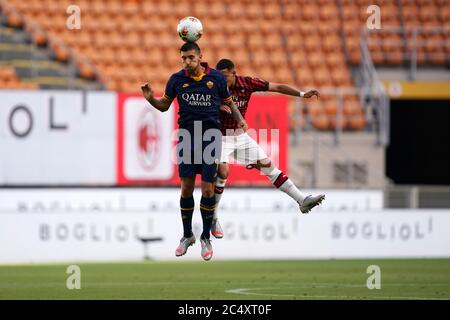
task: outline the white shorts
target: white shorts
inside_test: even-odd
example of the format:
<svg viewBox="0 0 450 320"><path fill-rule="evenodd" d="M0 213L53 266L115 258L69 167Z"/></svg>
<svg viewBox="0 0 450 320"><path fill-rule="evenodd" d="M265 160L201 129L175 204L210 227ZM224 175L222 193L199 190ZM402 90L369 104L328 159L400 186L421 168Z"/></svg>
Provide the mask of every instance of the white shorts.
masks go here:
<svg viewBox="0 0 450 320"><path fill-rule="evenodd" d="M250 137L247 133L243 133L243 134L235 136L222 136L222 148L221 161L219 162L226 163L230 163L230 158L236 160L239 164L247 165L255 163L259 160L268 158L264 150L259 146L255 140ZM231 161L231 163L235 163L235 161Z"/></svg>

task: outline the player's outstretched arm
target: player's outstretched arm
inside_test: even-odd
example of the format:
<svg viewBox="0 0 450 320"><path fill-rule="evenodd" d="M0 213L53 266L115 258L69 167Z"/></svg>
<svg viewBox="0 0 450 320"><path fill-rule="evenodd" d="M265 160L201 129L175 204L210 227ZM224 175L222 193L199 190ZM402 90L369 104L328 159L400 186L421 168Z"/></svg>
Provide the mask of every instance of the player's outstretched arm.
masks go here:
<svg viewBox="0 0 450 320"><path fill-rule="evenodd" d="M238 108L231 99L228 101L224 102L226 106L228 106L231 110L231 112L235 120L237 121L238 125L244 132L247 131L248 127L248 126L245 120L240 112Z"/></svg>
<svg viewBox="0 0 450 320"><path fill-rule="evenodd" d="M311 90L306 92L300 91L291 87L291 86L284 84L273 83L269 83L269 87L268 91L281 93L284 94L294 96L298 96L306 98L310 98L314 96L319 97L320 95L318 91L316 90Z"/></svg>
<svg viewBox="0 0 450 320"><path fill-rule="evenodd" d="M141 86L141 88L143 95L148 102L155 108L162 112L164 112L168 110L173 100L174 99L168 99L167 97L163 97L160 99L155 99L154 96L153 90L150 85L149 83L146 83Z"/></svg>

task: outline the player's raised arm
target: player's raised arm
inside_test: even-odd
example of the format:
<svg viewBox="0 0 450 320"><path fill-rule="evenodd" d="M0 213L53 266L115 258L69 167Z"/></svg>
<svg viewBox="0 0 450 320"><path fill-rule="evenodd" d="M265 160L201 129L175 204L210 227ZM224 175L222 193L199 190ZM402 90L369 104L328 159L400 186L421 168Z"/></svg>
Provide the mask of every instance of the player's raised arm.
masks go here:
<svg viewBox="0 0 450 320"><path fill-rule="evenodd" d="M272 92L276 92L284 94L293 96L297 96L306 98L310 98L314 96L319 97L320 95L318 91L316 90L311 90L306 92L300 91L288 85L284 84L273 83L269 83L269 87L268 91Z"/></svg>
<svg viewBox="0 0 450 320"><path fill-rule="evenodd" d="M168 110L173 100L170 97L164 96L160 99L155 99L154 96L153 90L150 85L149 83L146 83L141 86L141 89L146 100L155 108L162 112L164 112Z"/></svg>

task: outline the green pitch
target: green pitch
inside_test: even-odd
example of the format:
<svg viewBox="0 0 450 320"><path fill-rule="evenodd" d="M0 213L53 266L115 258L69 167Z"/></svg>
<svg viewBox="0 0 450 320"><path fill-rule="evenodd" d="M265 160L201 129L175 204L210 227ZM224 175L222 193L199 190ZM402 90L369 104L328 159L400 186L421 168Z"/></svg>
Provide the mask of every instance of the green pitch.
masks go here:
<svg viewBox="0 0 450 320"><path fill-rule="evenodd" d="M69 264L53 265L0 266L0 299L203 299L281 299L285 300L298 299L450 299L450 259L404 260L346 260L254 261L198 261L192 262L180 260L172 262L148 262L97 264L80 263L81 273L81 289L68 290L65 283L70 275L65 273ZM368 289L365 285L370 274L366 273L368 265L378 265L381 269L381 289Z"/></svg>

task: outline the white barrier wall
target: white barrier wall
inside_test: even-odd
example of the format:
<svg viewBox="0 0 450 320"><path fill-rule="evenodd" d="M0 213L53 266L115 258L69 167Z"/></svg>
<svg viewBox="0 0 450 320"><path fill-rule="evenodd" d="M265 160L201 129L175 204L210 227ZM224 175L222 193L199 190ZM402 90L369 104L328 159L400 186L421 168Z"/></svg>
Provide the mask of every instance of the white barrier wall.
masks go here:
<svg viewBox="0 0 450 320"><path fill-rule="evenodd" d="M0 212L43 213L89 211L116 212L157 212L178 211L180 193L179 188L152 188L114 188L96 189L92 188L36 189L0 189ZM269 212L273 211L290 212L299 212L298 206L290 197L274 188L249 189L245 188L225 188L219 210L227 212ZM381 209L383 205L383 193L379 190L308 190L301 190L306 194L312 193L316 194L321 193L326 193L326 201L314 211L321 212L356 212ZM198 204L201 195L198 187L193 194Z"/></svg>
<svg viewBox="0 0 450 320"><path fill-rule="evenodd" d="M275 190L228 189L224 195L224 205L232 202L234 206L222 207L220 218L225 234L224 240L213 240L214 259L288 259L311 258L369 258L392 257L450 257L450 210L382 210L380 192L374 191L361 192L325 190L327 197L321 210L315 210L312 214L302 215L290 205L291 200ZM191 248L185 257L175 258L174 252L182 233L182 225L178 208L178 189L144 189L108 189L20 190L0 189L0 263L135 260L142 259L146 251L140 238L162 238L147 245L147 254L154 259L201 259L199 242ZM201 219L198 207L199 194L195 194L197 203L194 215L194 232L198 239L201 232ZM358 203L371 203L372 207L359 207ZM344 203L349 201L351 205L341 211Z"/></svg>
<svg viewBox="0 0 450 320"><path fill-rule="evenodd" d="M298 214L273 212L267 213L255 213L239 212L223 214L220 219L226 236L222 239L213 241L215 259L287 259L310 258L423 257L450 257L450 212L425 210L408 212L396 210L370 212ZM0 263L73 261L138 260L144 258L144 245L138 238L163 238L148 245L148 254L155 259L175 259L174 251L182 234L182 224L178 212L140 213L45 213L31 214L3 213L1 217L0 232ZM200 247L198 241L182 259L200 259ZM197 211L194 217L194 233L198 238L201 232L201 220L200 215Z"/></svg>
<svg viewBox="0 0 450 320"><path fill-rule="evenodd" d="M79 91L0 91L0 184L46 185L59 184L116 184L116 142L114 138L116 131L116 94L111 92L95 92L83 93Z"/></svg>

